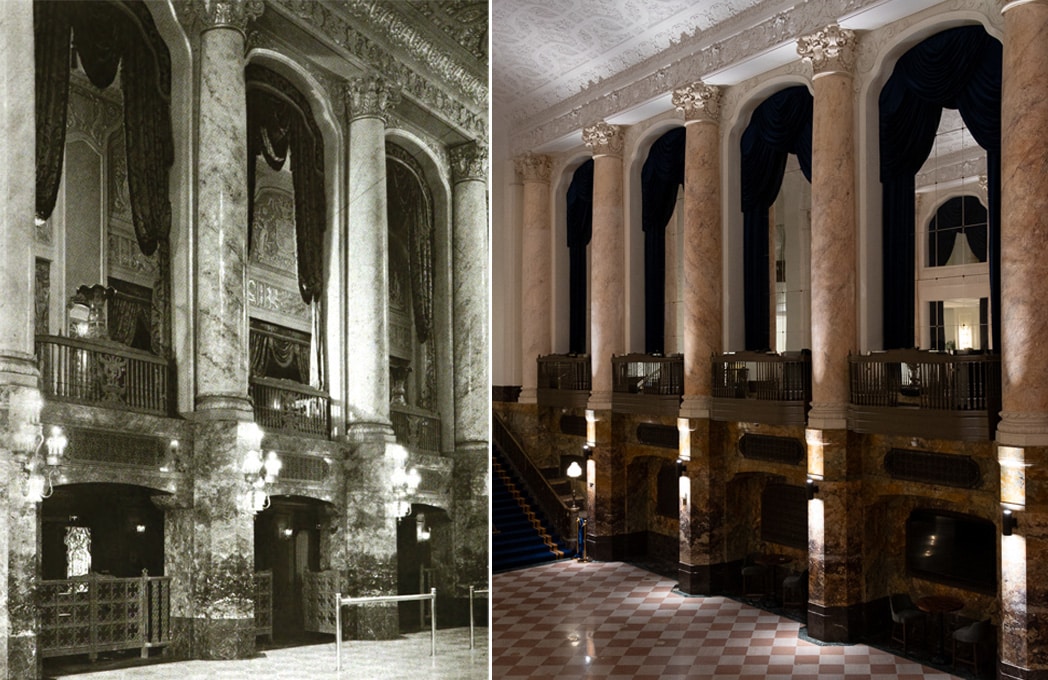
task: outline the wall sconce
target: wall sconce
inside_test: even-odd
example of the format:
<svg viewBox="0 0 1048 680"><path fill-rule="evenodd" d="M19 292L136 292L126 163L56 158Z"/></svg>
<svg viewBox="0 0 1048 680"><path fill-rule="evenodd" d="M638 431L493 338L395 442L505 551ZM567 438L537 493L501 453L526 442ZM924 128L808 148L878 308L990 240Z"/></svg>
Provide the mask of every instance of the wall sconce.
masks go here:
<svg viewBox="0 0 1048 680"><path fill-rule="evenodd" d="M678 477L685 477L687 473L687 468L686 461L678 458L676 461L676 472Z"/></svg>
<svg viewBox="0 0 1048 680"><path fill-rule="evenodd" d="M1011 536L1018 524L1017 519L1014 515L1012 509L1005 508L1002 512L1002 536Z"/></svg>
<svg viewBox="0 0 1048 680"><path fill-rule="evenodd" d="M417 542L425 542L429 540L431 536L431 532L426 525L425 513L418 513L416 517L416 538Z"/></svg>
<svg viewBox="0 0 1048 680"><path fill-rule="evenodd" d="M590 444L586 444L582 446L583 454L583 458L587 461L591 459L593 455L593 448Z"/></svg>
<svg viewBox="0 0 1048 680"><path fill-rule="evenodd" d="M145 524L136 524L135 529L136 533L140 534L144 534L146 532L146 528L147 528Z"/></svg>
<svg viewBox="0 0 1048 680"><path fill-rule="evenodd" d="M276 480L282 467L282 463L275 451L270 451L263 460L261 449L261 443L264 433L255 423L248 423L243 425L243 433L247 439L248 448L242 464L242 471L245 479L252 487L249 493L249 506L252 511L257 513L268 508L271 504L268 489Z"/></svg>
<svg viewBox="0 0 1048 680"><path fill-rule="evenodd" d="M30 446L30 452L24 466L27 477L25 488L25 494L28 501L35 503L50 497L53 493L53 479L64 456L68 441L61 427L52 426L48 437L44 438L42 434L37 433L35 442ZM45 443L47 448L46 454L41 453Z"/></svg>
<svg viewBox="0 0 1048 680"><path fill-rule="evenodd" d="M571 491L572 504L570 510L575 511L579 509L577 505L575 493L575 482L582 474L582 469L577 460L571 462L567 469L566 474L572 480L568 483Z"/></svg>
<svg viewBox="0 0 1048 680"><path fill-rule="evenodd" d="M407 497L416 493L421 483L421 478L416 468L406 469L408 454L407 449L400 445L396 444L388 447L393 461L393 469L391 477L391 483L395 506L395 514L398 518L407 516L411 510L411 504L407 501Z"/></svg>
<svg viewBox="0 0 1048 680"><path fill-rule="evenodd" d="M284 540L290 540L294 535L294 531L291 527L286 527L280 531L280 537Z"/></svg>
<svg viewBox="0 0 1048 680"><path fill-rule="evenodd" d="M176 439L172 439L169 444L168 448L160 467L160 472L172 472L180 468L179 453L180 442Z"/></svg>
<svg viewBox="0 0 1048 680"><path fill-rule="evenodd" d="M806 482L806 492L807 500L811 501L815 499L815 497L819 490L819 487L816 485L815 480L809 477Z"/></svg>

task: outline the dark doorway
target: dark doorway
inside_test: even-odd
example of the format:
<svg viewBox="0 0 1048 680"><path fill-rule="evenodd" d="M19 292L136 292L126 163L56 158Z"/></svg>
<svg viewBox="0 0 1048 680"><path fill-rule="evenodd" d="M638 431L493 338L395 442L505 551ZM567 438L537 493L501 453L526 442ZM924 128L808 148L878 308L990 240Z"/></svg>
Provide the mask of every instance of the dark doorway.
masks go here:
<svg viewBox="0 0 1048 680"><path fill-rule="evenodd" d="M413 504L410 514L398 520L397 543L398 594L426 594L435 586L438 590L438 625L446 625L446 598L451 595L444 590L439 560L434 559L434 554L440 552L439 546L446 543L446 534L450 526L450 520L443 509L423 504ZM430 626L429 602L399 602L400 629L404 632L415 632Z"/></svg>
<svg viewBox="0 0 1048 680"><path fill-rule="evenodd" d="M271 499L271 505L255 516L255 571L272 571L273 635L275 643L305 642L312 639L306 632L303 613L303 583L306 571L319 571L320 555L320 530L326 520L325 502L302 497L276 496Z"/></svg>

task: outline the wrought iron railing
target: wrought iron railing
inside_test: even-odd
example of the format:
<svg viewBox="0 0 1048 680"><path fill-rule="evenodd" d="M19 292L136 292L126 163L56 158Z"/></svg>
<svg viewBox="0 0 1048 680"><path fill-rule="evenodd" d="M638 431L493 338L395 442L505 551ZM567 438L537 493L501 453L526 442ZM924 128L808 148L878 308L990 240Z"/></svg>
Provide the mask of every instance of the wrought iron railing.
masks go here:
<svg viewBox="0 0 1048 680"><path fill-rule="evenodd" d="M659 356L640 354L629 354L612 357L613 375L613 391L619 393L627 393L657 395L683 395L683 382L684 368L682 355Z"/></svg>
<svg viewBox="0 0 1048 680"><path fill-rule="evenodd" d="M255 636L268 636L272 641L273 627L273 613L272 570L264 570L253 574L255 600L254 605Z"/></svg>
<svg viewBox="0 0 1048 680"><path fill-rule="evenodd" d="M999 355L969 354L951 354L910 349L879 352L850 358L851 404L858 406L906 407L953 411L992 411L1000 406L1001 372Z"/></svg>
<svg viewBox="0 0 1048 680"><path fill-rule="evenodd" d="M37 335L36 340L36 351L41 373L41 387L47 397L52 399L169 416L173 401L170 395L170 362L145 351L137 350L114 342L57 336Z"/></svg>
<svg viewBox="0 0 1048 680"><path fill-rule="evenodd" d="M538 374L537 388L542 389L568 390L589 392L591 388L591 367L589 355L551 355L539 356L537 360Z"/></svg>
<svg viewBox="0 0 1048 680"><path fill-rule="evenodd" d="M250 382L250 395L253 401L256 422L263 428L270 428L276 431L326 438L330 437L330 397L325 393L309 386L285 380L260 377L251 377Z"/></svg>
<svg viewBox="0 0 1048 680"><path fill-rule="evenodd" d="M38 587L41 626L39 640L40 656L45 657L86 654L93 660L101 652L139 648L144 659L149 648L163 646L171 642L170 615L170 577L150 577L143 571L143 576L136 578L114 578L96 575L60 580L42 580Z"/></svg>
<svg viewBox="0 0 1048 680"><path fill-rule="evenodd" d="M795 401L811 403L811 362L809 353L774 354L755 352L738 352L716 356L712 359L712 390L714 398L743 399L752 399L768 401Z"/></svg>
<svg viewBox="0 0 1048 680"><path fill-rule="evenodd" d="M441 422L438 414L406 405L392 405L390 414L392 425L397 442L410 449L432 453L439 453L441 449Z"/></svg>

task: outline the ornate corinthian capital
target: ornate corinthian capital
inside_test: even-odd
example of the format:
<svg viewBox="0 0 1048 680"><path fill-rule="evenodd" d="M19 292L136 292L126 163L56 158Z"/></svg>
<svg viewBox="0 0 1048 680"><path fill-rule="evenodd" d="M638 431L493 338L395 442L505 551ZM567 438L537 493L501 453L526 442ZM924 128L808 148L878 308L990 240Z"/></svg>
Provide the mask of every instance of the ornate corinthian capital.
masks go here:
<svg viewBox="0 0 1048 680"><path fill-rule="evenodd" d="M622 156L624 144L624 137L621 127L602 121L584 128L582 132L583 141L591 150L594 156Z"/></svg>
<svg viewBox="0 0 1048 680"><path fill-rule="evenodd" d="M690 84L674 90L672 94L672 102L675 108L683 114L686 122L691 121L718 122L720 117L721 89L716 86L707 85L699 80Z"/></svg>
<svg viewBox="0 0 1048 680"><path fill-rule="evenodd" d="M523 181L549 183L551 172L551 159L548 155L534 154L529 152L514 159L516 171L521 177Z"/></svg>
<svg viewBox="0 0 1048 680"><path fill-rule="evenodd" d="M350 120L367 117L376 117L385 119L386 114L400 102L400 92L378 76L371 75L351 79L343 90Z"/></svg>
<svg viewBox="0 0 1048 680"><path fill-rule="evenodd" d="M453 182L457 183L469 180L485 180L487 176L488 158L488 147L480 142L472 141L450 148L449 153Z"/></svg>
<svg viewBox="0 0 1048 680"><path fill-rule="evenodd" d="M217 28L232 28L242 33L246 32L248 22L258 18L264 10L263 0L195 0L192 5L198 18L202 25L202 31Z"/></svg>
<svg viewBox="0 0 1048 680"><path fill-rule="evenodd" d="M834 23L812 34L798 38L797 52L807 62L811 63L814 75L829 73L853 73L856 59L856 37L854 32L848 29L843 29Z"/></svg>

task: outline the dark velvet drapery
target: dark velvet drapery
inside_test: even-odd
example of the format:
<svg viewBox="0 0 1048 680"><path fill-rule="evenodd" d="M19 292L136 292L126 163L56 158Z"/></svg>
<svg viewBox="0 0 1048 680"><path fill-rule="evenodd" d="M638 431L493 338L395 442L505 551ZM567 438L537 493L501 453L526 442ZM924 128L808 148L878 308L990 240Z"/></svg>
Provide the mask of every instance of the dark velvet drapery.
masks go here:
<svg viewBox="0 0 1048 680"><path fill-rule="evenodd" d="M324 159L323 140L306 99L288 80L264 66L249 64L245 70L247 94L249 216L253 217L253 205L255 185L254 159L260 154L273 170L282 170L290 150L294 194L299 287L302 298L307 304L320 300L324 288L323 247L326 224L326 204L324 180Z"/></svg>
<svg viewBox="0 0 1048 680"><path fill-rule="evenodd" d="M1002 53L1000 43L979 26L964 26L940 32L915 46L900 58L880 95L880 175L883 188L883 342L886 349L913 346L915 336L914 319L915 292L914 205L915 175L930 153L943 108L958 109L971 134L987 154L988 204L986 258L989 264L991 324L994 348L1000 348L1000 241L999 230L1000 200L1000 92Z"/></svg>
<svg viewBox="0 0 1048 680"><path fill-rule="evenodd" d="M744 218L744 289L745 349L760 351L771 347L769 318L771 308L769 266L769 211L780 190L788 154L796 154L803 175L811 182L812 116L812 97L806 86L795 86L780 91L767 98L753 113L741 140L741 193Z"/></svg>
<svg viewBox="0 0 1048 680"><path fill-rule="evenodd" d="M411 169L404 163L387 159L387 199L390 218L405 221L407 225L406 236L409 240L408 254L415 332L416 337L420 343L425 343L432 335L433 299L432 252L433 217L432 199L421 177L416 174L417 169ZM407 152L401 151L399 155L407 157Z"/></svg>
<svg viewBox="0 0 1048 680"><path fill-rule="evenodd" d="M567 244L569 251L569 352L573 354L585 354L587 334L587 270L586 263L587 249L592 233L592 217L594 161L589 159L576 169L567 191Z"/></svg>
<svg viewBox="0 0 1048 680"><path fill-rule="evenodd" d="M685 142L685 128L681 127L666 132L653 143L641 172L642 212L642 226L645 237L644 259L645 263L645 351L649 354L660 354L664 353L665 309L665 229L675 209L678 191L684 180Z"/></svg>

